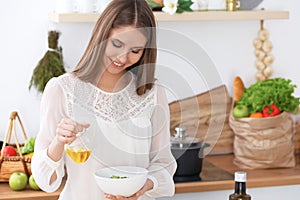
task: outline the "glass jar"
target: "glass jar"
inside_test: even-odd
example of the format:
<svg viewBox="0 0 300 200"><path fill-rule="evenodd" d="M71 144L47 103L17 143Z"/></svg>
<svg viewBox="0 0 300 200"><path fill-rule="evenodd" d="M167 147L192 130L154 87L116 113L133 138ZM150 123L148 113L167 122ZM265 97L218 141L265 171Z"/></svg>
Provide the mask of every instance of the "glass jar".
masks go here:
<svg viewBox="0 0 300 200"><path fill-rule="evenodd" d="M76 136L77 137L73 142L69 144L65 144L65 148L64 146L65 151L67 154L75 163L80 164L86 162L90 156L91 152L91 150L86 146L81 138L82 134L86 133L86 129L82 130L84 131L78 133Z"/></svg>

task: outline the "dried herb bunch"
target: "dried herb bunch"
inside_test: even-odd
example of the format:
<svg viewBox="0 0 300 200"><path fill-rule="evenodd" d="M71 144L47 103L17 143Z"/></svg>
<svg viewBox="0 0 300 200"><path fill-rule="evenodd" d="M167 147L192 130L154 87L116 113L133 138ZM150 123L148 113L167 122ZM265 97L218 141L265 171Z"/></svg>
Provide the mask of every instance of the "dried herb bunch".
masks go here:
<svg viewBox="0 0 300 200"><path fill-rule="evenodd" d="M39 92L43 93L45 87L47 83L52 77L56 77L65 73L66 72L64 66L62 52L62 47L58 47L58 41L60 33L56 31L49 31L48 34L48 44L49 50L48 50L35 68L33 72L33 74L30 81L29 89L29 91L33 85L37 90Z"/></svg>

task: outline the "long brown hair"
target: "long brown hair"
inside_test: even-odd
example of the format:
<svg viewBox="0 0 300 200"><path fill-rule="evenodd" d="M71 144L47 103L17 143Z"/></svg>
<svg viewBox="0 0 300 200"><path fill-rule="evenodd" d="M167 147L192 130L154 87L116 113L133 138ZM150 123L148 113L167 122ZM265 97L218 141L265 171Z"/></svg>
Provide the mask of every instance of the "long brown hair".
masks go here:
<svg viewBox="0 0 300 200"><path fill-rule="evenodd" d="M95 25L92 34L92 36L84 53L73 72L81 80L95 84L99 76L104 69L100 68L102 60L109 36L110 33L113 28L119 28L125 26L132 26L143 29L142 33L144 34L148 40L142 56L138 62L129 68L137 76L137 94L140 95L144 94L147 90L153 87L156 59L157 55L156 36L156 24L154 15L146 0L112 0L107 6L100 16Z"/></svg>

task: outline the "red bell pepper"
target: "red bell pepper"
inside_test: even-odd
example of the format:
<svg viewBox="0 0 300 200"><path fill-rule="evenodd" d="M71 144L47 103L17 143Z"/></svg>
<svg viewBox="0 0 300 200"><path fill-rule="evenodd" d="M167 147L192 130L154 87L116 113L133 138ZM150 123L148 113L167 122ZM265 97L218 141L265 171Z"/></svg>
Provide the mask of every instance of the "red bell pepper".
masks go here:
<svg viewBox="0 0 300 200"><path fill-rule="evenodd" d="M263 113L263 117L270 117L275 116L281 113L280 109L274 104L269 105L271 106L266 106L263 108L263 112L261 113Z"/></svg>

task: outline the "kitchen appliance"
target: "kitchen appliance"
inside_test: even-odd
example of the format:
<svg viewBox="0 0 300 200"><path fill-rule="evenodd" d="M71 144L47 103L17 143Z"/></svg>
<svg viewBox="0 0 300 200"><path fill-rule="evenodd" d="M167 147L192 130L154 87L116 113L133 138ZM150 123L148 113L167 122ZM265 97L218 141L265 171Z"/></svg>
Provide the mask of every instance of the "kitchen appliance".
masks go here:
<svg viewBox="0 0 300 200"><path fill-rule="evenodd" d="M176 160L177 164L177 168L175 173L173 177L174 182L183 182L200 181L201 179L200 174L202 170L203 151L205 147L209 147L209 144L200 142L199 139L191 137L186 133L186 128L182 126L183 127L175 127L175 134L171 138L171 151Z"/></svg>

